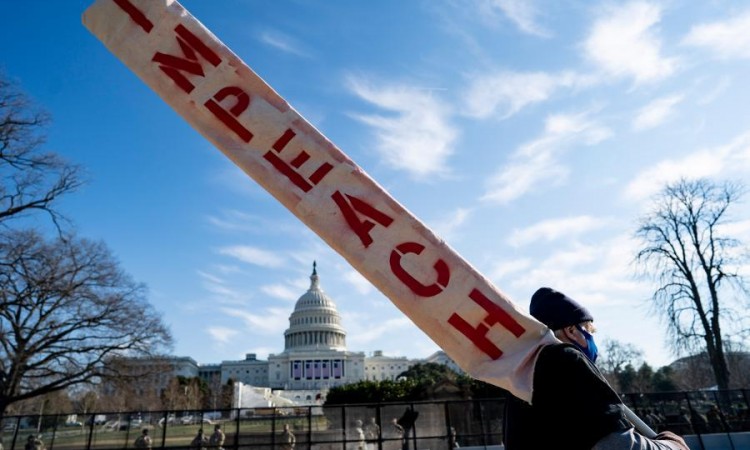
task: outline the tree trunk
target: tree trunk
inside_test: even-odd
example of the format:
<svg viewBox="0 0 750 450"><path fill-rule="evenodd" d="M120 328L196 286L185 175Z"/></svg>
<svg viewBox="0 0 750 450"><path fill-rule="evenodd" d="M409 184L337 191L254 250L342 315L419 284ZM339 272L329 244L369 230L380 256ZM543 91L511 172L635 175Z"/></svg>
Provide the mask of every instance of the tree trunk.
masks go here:
<svg viewBox="0 0 750 450"><path fill-rule="evenodd" d="M729 389L729 385L730 375L724 352L720 341L719 344L715 346L713 353L708 355L712 366L717 386L719 390L725 390Z"/></svg>

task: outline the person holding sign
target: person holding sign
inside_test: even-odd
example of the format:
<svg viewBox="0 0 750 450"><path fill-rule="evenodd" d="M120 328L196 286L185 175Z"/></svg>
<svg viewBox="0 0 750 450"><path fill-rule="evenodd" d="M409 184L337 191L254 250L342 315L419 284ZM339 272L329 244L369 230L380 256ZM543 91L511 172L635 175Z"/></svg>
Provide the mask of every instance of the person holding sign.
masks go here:
<svg viewBox="0 0 750 450"><path fill-rule="evenodd" d="M594 364L598 353L594 337L593 317L589 311L574 300L562 293L544 286L536 291L531 298L530 314L551 329L562 343L545 345L540 351L536 365L533 382L532 401L530 405L514 397L509 398L506 408L504 442L506 450L533 450L547 448L564 448L568 450L669 450L689 450L684 440L676 434L666 431L651 439L637 433L626 417L624 404Z"/></svg>
<svg viewBox="0 0 750 450"><path fill-rule="evenodd" d="M633 434L621 411L622 403L583 352L593 350L593 340L582 327L592 319L581 316L580 308L565 308L565 301L541 302L562 313L574 313L560 326L546 325L523 313L491 283L395 199L276 93L269 85L175 0L98 0L83 14L83 22L95 36L205 137L343 257L445 351L467 374L505 389L531 405L533 425L542 428L535 438L551 444L515 447L536 450L545 448L590 449L607 436ZM679 437L669 434L654 443L666 443L660 448L686 448ZM408 447L408 435L414 420L402 423L404 448ZM557 339L549 329L560 331Z"/></svg>

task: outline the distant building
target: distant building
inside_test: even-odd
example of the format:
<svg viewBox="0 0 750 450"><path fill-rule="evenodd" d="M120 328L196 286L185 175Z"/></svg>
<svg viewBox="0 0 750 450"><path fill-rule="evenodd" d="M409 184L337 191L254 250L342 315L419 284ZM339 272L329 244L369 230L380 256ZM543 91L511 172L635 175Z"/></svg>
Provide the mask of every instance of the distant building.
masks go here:
<svg viewBox="0 0 750 450"><path fill-rule="evenodd" d="M222 364L202 364L198 366L198 377L204 380L211 386L218 384L224 384L227 382L222 379Z"/></svg>
<svg viewBox="0 0 750 450"><path fill-rule="evenodd" d="M365 379L371 381L396 380L398 376L409 369L415 364L423 361L408 359L405 357L394 357L384 356L380 350L374 352L373 356L365 359Z"/></svg>
<svg viewBox="0 0 750 450"><path fill-rule="evenodd" d="M268 361L257 360L255 353L249 353L244 360L232 361L223 361L219 364L221 376L221 383L226 384L229 379L241 382L245 384L264 387L268 387Z"/></svg>
<svg viewBox="0 0 750 450"><path fill-rule="evenodd" d="M231 379L245 386L246 398L262 398L278 405L279 396L299 404L311 404L322 399L329 388L366 380L376 381L393 380L417 363L430 362L446 365L460 373L459 367L443 352L438 351L424 360L385 356L382 351L376 351L369 357L363 352L348 351L346 345L346 332L341 323L341 319L334 302L322 289L314 263L310 287L297 301L289 320L289 326L284 333L284 350L277 354L270 354L267 361L257 359L256 354L249 352L243 360L229 360L216 364L199 365L190 357L171 357L156 360L166 363L169 368L155 388L164 389L173 376L200 377L213 386L218 381L223 385ZM130 362L149 365L153 361L136 359ZM277 401L270 401L270 390L275 392ZM250 392L249 388L267 388Z"/></svg>
<svg viewBox="0 0 750 450"><path fill-rule="evenodd" d="M423 363L434 363L444 365L448 367L454 371L458 373L463 373L462 369L443 351L437 351L423 360L419 361Z"/></svg>
<svg viewBox="0 0 750 450"><path fill-rule="evenodd" d="M193 378L201 375L199 363L189 357L165 356L156 356L152 357L126 358L115 358L108 363L108 369L120 378L109 378L103 387L105 393L111 394L118 389L118 383L127 383L134 388L134 393L139 396L160 396L171 380L179 376L187 378Z"/></svg>
<svg viewBox="0 0 750 450"><path fill-rule="evenodd" d="M346 348L346 332L341 324L341 320L334 301L321 289L315 265L313 265L310 288L297 301L289 320L289 328L284 332L285 344L283 353L269 355L269 372L268 385L274 389L295 390L321 390L362 380L365 376L365 356L363 352L349 352Z"/></svg>

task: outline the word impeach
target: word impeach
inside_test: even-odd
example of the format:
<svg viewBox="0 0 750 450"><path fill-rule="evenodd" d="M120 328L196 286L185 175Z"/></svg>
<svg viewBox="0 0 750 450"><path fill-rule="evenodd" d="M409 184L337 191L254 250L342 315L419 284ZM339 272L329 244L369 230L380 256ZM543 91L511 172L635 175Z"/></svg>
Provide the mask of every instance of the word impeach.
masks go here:
<svg viewBox="0 0 750 450"><path fill-rule="evenodd" d="M544 326L520 311L472 267L397 202L332 143L306 121L270 87L177 2L166 0L99 0L84 13L83 22L91 32L194 127L346 259L432 339L470 375L502 387L529 402L534 362L539 346L555 340Z"/></svg>

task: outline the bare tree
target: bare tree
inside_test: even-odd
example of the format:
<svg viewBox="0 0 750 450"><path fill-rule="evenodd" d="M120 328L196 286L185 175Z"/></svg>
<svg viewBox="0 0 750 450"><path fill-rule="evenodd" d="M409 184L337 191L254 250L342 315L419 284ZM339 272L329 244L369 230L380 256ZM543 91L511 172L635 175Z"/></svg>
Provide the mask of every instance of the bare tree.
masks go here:
<svg viewBox="0 0 750 450"><path fill-rule="evenodd" d="M179 380L175 377L168 382L168 384L162 393L162 405L163 409L171 411L187 409L186 393L183 386L181 386Z"/></svg>
<svg viewBox="0 0 750 450"><path fill-rule="evenodd" d="M732 310L733 301L744 294L744 281L736 270L744 257L740 252L740 242L726 234L727 212L730 206L738 201L742 193L741 187L728 183L718 185L707 180L683 180L666 186L656 199L654 210L643 218L637 233L643 244L635 259L644 275L655 279L659 286L653 294L654 307L666 320L670 337L670 343L676 354L707 352L717 386L721 389L727 389L731 381L725 353L725 340L733 324L739 326L736 319L742 316Z"/></svg>
<svg viewBox="0 0 750 450"><path fill-rule="evenodd" d="M10 231L0 235L0 329L0 420L9 404L65 389L83 383L96 381L102 376L107 359L119 355L135 356L156 353L171 346L171 333L145 298L145 289L123 272L104 244L66 236L47 241L35 231Z"/></svg>
<svg viewBox="0 0 750 450"><path fill-rule="evenodd" d="M221 376L219 372L211 374L211 375L207 381L208 393L204 407L215 410L219 409L224 407L222 399L223 397L223 386L221 382Z"/></svg>
<svg viewBox="0 0 750 450"><path fill-rule="evenodd" d="M80 413L86 414L97 411L100 398L99 394L90 386L79 386L69 390L69 395L74 405L74 411Z"/></svg>
<svg viewBox="0 0 750 450"><path fill-rule="evenodd" d="M640 366L643 362L643 352L639 348L632 344L624 343L614 339L605 339L602 344L602 349L601 356L597 361L597 365L600 369L605 377L615 390L622 390L622 386L620 386L620 376L627 366L636 367Z"/></svg>
<svg viewBox="0 0 750 450"><path fill-rule="evenodd" d="M160 355L143 357L119 357L109 358L106 362L105 374L102 378L102 387L101 391L108 404L116 406L118 411L131 410L156 410L161 408L161 395L169 380L172 376L172 368L166 357Z"/></svg>
<svg viewBox="0 0 750 450"><path fill-rule="evenodd" d="M0 73L0 225L6 225L9 220L14 218L29 217L29 213L42 212L48 215L59 230L62 216L56 208L59 198L65 194L75 191L82 183L80 167L67 162L55 154L40 151L40 147L44 142L41 132L49 120L47 115L34 109L27 97Z"/></svg>
<svg viewBox="0 0 750 450"><path fill-rule="evenodd" d="M162 402L164 409L171 410L181 410L185 411L196 410L203 408L208 394L208 385L197 377L190 377L176 376L170 380L166 388L162 394Z"/></svg>

